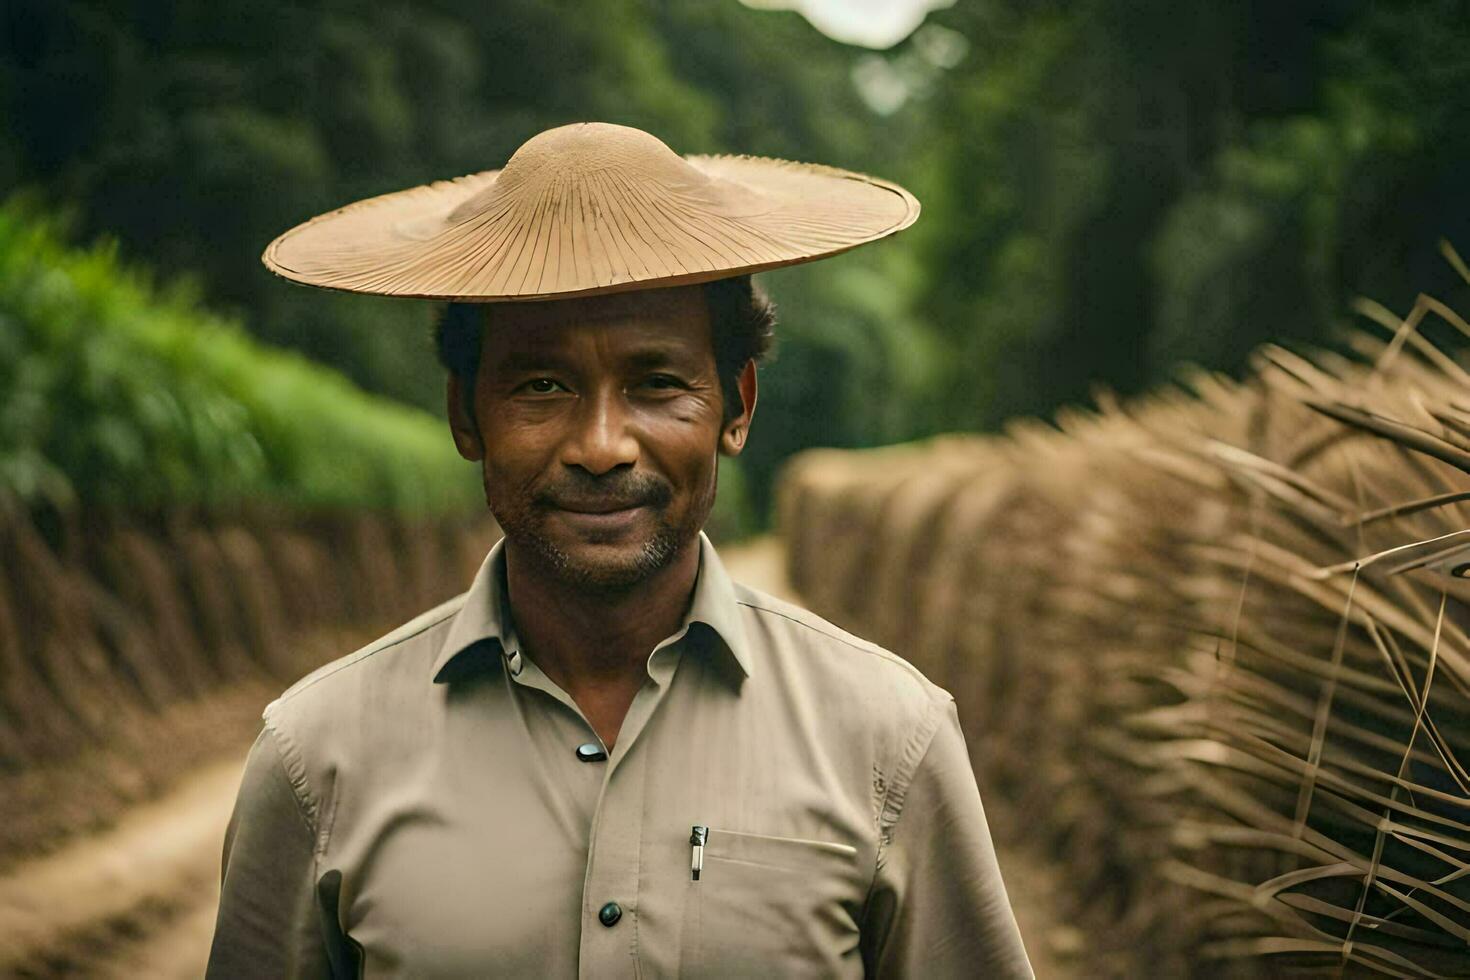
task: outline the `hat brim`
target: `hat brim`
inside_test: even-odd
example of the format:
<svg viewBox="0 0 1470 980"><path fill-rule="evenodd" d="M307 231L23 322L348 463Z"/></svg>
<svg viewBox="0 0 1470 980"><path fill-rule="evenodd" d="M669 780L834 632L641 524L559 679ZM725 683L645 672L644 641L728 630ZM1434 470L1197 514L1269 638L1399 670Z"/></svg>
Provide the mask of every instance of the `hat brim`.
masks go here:
<svg viewBox="0 0 1470 980"><path fill-rule="evenodd" d="M699 283L825 258L901 231L918 219L918 199L896 184L853 172L816 165L747 156L690 156L683 158L698 180L681 179L649 185L612 168L573 180L553 179L530 195L495 186L503 171L493 170L371 198L325 213L285 232L268 245L261 259L272 272L297 283L358 293L467 302L499 302L545 300Z"/></svg>

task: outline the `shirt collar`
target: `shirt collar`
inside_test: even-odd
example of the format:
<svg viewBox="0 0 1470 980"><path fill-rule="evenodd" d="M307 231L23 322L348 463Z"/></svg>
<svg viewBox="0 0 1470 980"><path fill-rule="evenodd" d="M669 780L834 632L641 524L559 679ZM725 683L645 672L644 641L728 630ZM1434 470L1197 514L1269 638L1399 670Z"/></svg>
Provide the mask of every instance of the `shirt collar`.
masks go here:
<svg viewBox="0 0 1470 980"><path fill-rule="evenodd" d="M473 649L484 650L488 641L494 641L502 652L514 644L514 632L509 613L505 580L504 542L502 538L490 551L465 595L463 604L454 617L433 668L433 681L439 683L455 679L468 667L466 653ZM699 532L700 562L692 602L681 629L700 622L713 631L745 676L751 673L750 657L733 583L706 535Z"/></svg>

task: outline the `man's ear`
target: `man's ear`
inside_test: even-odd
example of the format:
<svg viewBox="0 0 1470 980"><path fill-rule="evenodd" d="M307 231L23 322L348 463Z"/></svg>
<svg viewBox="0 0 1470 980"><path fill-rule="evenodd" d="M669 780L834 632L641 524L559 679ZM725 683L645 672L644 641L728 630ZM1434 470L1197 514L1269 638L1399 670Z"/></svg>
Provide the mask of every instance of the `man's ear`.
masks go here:
<svg viewBox="0 0 1470 980"><path fill-rule="evenodd" d="M477 422L469 407L469 394L464 387L458 374L450 371L446 389L447 415L456 449L463 458L469 461L480 461L485 457L484 448Z"/></svg>
<svg viewBox="0 0 1470 980"><path fill-rule="evenodd" d="M727 456L738 456L744 448L756 407L758 388L755 360L750 360L746 364L740 376L737 387L742 404L742 410L740 414L726 422L721 433L720 446L720 453Z"/></svg>

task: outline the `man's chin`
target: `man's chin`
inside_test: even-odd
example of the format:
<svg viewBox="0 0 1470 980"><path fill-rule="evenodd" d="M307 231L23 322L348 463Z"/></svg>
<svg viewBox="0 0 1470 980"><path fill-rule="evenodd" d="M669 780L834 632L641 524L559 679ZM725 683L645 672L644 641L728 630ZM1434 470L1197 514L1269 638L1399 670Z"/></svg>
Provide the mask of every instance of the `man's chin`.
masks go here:
<svg viewBox="0 0 1470 980"><path fill-rule="evenodd" d="M590 561L573 559L558 569L560 576L565 583L590 591L615 592L634 589L652 577L656 570L638 561Z"/></svg>
<svg viewBox="0 0 1470 980"><path fill-rule="evenodd" d="M592 590L611 591L631 589L645 582L667 564L662 556L642 548L630 551L626 547L586 546L562 554L556 568L557 574L567 583Z"/></svg>
<svg viewBox="0 0 1470 980"><path fill-rule="evenodd" d="M679 540L670 529L659 527L651 532L637 533L631 527L612 526L581 528L574 534L548 534L527 542L543 559L550 571L567 584L598 591L626 590L641 584L669 565L679 549Z"/></svg>

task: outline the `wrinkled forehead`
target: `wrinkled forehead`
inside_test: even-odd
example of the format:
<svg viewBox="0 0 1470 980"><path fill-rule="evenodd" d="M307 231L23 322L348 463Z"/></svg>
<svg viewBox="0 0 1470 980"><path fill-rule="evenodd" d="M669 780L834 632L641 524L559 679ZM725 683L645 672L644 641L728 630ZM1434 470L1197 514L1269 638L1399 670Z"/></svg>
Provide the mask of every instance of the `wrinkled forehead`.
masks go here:
<svg viewBox="0 0 1470 980"><path fill-rule="evenodd" d="M544 351L575 343L594 333L607 342L645 346L686 347L712 351L711 326L707 301L701 286L687 286L560 300L488 305L485 311L488 327L485 338L485 351Z"/></svg>

